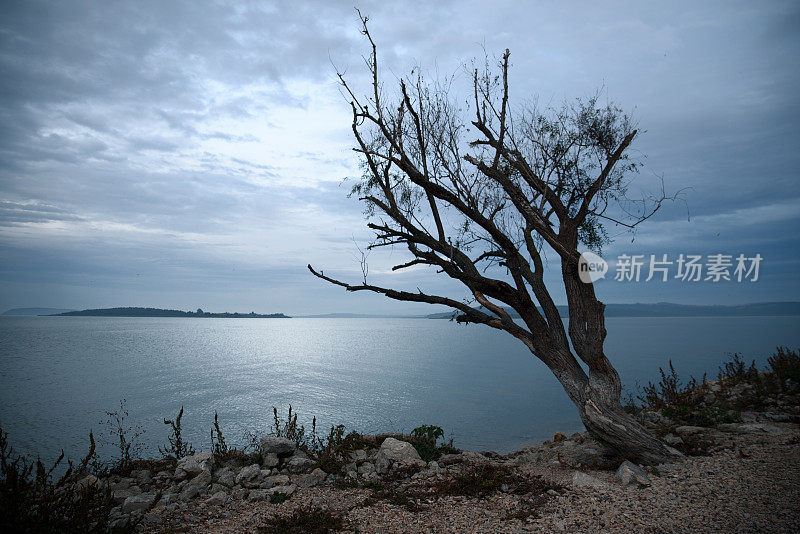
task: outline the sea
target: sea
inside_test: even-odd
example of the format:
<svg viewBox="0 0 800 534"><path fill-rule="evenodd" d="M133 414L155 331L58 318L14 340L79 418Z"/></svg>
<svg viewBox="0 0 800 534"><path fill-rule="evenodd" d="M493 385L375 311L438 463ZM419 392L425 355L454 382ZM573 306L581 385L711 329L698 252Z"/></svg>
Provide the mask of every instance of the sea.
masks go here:
<svg viewBox="0 0 800 534"><path fill-rule="evenodd" d="M0 316L0 425L16 451L52 461L63 449L68 457L79 458L88 448L90 430L98 440L101 455L113 458L115 435L107 411L124 415L122 426L140 456L154 456L170 432L163 419L173 419L183 407L182 434L198 450L208 450L215 412L228 444L243 447L252 436L270 432L274 406L285 419L289 406L309 431L315 418L318 432L340 424L363 433L408 432L421 425L439 425L458 448L507 452L550 438L557 431L569 433L583 429L576 410L549 370L515 338L487 327L425 318L318 318L258 319L70 317L22 317ZM626 392L636 397L643 385L659 379L659 370L672 364L682 378L716 377L720 365L735 353L763 368L776 346L800 347L800 316L774 317L619 317L607 319L606 353L620 373Z"/></svg>

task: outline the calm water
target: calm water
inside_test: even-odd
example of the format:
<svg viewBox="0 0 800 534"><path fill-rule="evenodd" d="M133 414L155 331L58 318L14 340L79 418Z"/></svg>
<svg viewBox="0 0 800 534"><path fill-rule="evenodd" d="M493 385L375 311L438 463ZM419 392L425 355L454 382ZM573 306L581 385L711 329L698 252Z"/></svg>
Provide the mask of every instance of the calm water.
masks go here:
<svg viewBox="0 0 800 534"><path fill-rule="evenodd" d="M144 428L143 444L151 451L166 441L167 431L161 420L185 405L184 432L197 448L207 449L214 410L218 411L229 442L241 443L246 430L266 430L273 406L285 409L290 403L308 423L314 414L322 426L341 423L362 432L407 431L421 424L437 424L463 448L505 451L552 436L554 432L580 430L578 415L546 367L532 358L519 341L489 328L459 325L445 320L409 319L227 319L50 317L0 317L0 421L17 449L52 458L62 446L73 457L86 450L88 429L101 433L103 415L125 397L131 420ZM761 363L776 345L800 346L800 317L751 317L743 318L609 318L607 351L629 389L657 378L658 369L671 358L682 375L712 373L730 353L738 352Z"/></svg>

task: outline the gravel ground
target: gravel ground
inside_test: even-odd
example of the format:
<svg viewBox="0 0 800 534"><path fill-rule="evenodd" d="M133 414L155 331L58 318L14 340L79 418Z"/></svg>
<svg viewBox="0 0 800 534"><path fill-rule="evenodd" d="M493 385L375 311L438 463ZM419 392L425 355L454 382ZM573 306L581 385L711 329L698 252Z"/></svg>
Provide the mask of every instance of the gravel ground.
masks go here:
<svg viewBox="0 0 800 534"><path fill-rule="evenodd" d="M663 476L652 476L652 487L640 489L609 484L608 488L598 491L574 491L554 499L544 507L542 517L530 525L536 531L597 532L649 532L653 533L682 532L800 532L800 448L795 437L738 437L736 447L707 457L694 457L671 469L662 468Z"/></svg>
<svg viewBox="0 0 800 534"><path fill-rule="evenodd" d="M254 503L235 501L223 506L200 506L173 520L171 531L214 533L251 533L277 514L287 514L298 508L314 506L342 513L346 531L368 533L415 532L634 532L657 533L682 532L800 532L800 438L796 426L784 425L784 434L718 435L723 448L710 456L692 457L679 464L660 466L649 487L621 487L612 471L587 471L607 483L600 489L576 489L569 482L574 471L544 466L524 466L523 471L543 473L551 482L564 484L564 489L539 496L498 493L482 498L451 496L419 500L413 510L383 500L373 501L369 489L337 489L329 485L299 490L289 501L278 505L265 502ZM511 456L497 461L512 464Z"/></svg>

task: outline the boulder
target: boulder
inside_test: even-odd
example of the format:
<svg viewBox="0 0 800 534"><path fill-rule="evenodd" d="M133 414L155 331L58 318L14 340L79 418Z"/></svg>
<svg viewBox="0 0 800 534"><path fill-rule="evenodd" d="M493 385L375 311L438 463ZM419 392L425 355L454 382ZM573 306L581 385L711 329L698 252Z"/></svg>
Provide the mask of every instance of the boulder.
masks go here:
<svg viewBox="0 0 800 534"><path fill-rule="evenodd" d="M247 500L251 502L258 501L262 501L267 499L270 495L267 489L252 489L247 496Z"/></svg>
<svg viewBox="0 0 800 534"><path fill-rule="evenodd" d="M325 481L327 475L322 469L318 468L312 471L311 473L296 476L294 481L297 486L306 488L315 486Z"/></svg>
<svg viewBox="0 0 800 534"><path fill-rule="evenodd" d="M117 480L109 482L109 488L112 492L119 490L125 490L135 485L135 480L132 478L124 478Z"/></svg>
<svg viewBox="0 0 800 534"><path fill-rule="evenodd" d="M77 487L81 489L85 489L90 487L94 488L98 488L102 487L102 482L94 475L90 474L80 480L76 483Z"/></svg>
<svg viewBox="0 0 800 534"><path fill-rule="evenodd" d="M200 452L190 456L185 457L178 461L176 471L179 469L185 471L189 477L193 477L204 471L212 472L214 465L214 459L211 452L206 451L204 452Z"/></svg>
<svg viewBox="0 0 800 534"><path fill-rule="evenodd" d="M223 505L227 500L228 495L224 491L220 491L215 493L205 501L206 505L211 505L209 506L218 505Z"/></svg>
<svg viewBox="0 0 800 534"><path fill-rule="evenodd" d="M155 499L155 494L151 493L143 493L143 494L127 497L121 507L122 514L129 514L135 511L145 510L151 506Z"/></svg>
<svg viewBox="0 0 800 534"><path fill-rule="evenodd" d="M288 496L292 495L296 490L297 486L293 484L289 484L291 485L276 486L267 490L266 491L268 495L272 495L278 493Z"/></svg>
<svg viewBox="0 0 800 534"><path fill-rule="evenodd" d="M188 484L179 492L179 498L183 501L188 501L192 500L196 497L201 493L201 487L197 485Z"/></svg>
<svg viewBox="0 0 800 534"><path fill-rule="evenodd" d="M253 464L243 468L235 478L235 484L247 487L256 487L260 484L260 480L262 475L261 469L258 464Z"/></svg>
<svg viewBox="0 0 800 534"><path fill-rule="evenodd" d="M684 444L683 439L669 432L663 439L665 443L673 447L678 446Z"/></svg>
<svg viewBox="0 0 800 534"><path fill-rule="evenodd" d="M310 470L317 463L303 454L295 454L284 463L284 467L291 473L301 473Z"/></svg>
<svg viewBox="0 0 800 534"><path fill-rule="evenodd" d="M408 442L398 440L389 436L383 442L377 455L375 464L378 472L382 473L386 472L393 466L405 466L418 465L422 466L426 465L419 455L415 448Z"/></svg>
<svg viewBox="0 0 800 534"><path fill-rule="evenodd" d="M215 473L214 477L217 483L230 488L235 485L235 474L232 469L227 467L219 470Z"/></svg>
<svg viewBox="0 0 800 534"><path fill-rule="evenodd" d="M373 463L369 462L365 462L358 466L357 468L357 472L362 475L371 472L375 472L376 470L375 466Z"/></svg>
<svg viewBox="0 0 800 534"><path fill-rule="evenodd" d="M363 461L367 459L367 452L363 449L359 449L350 453L350 460L354 462Z"/></svg>
<svg viewBox="0 0 800 534"><path fill-rule="evenodd" d="M140 495L142 493L141 489L137 485L126 489L116 490L112 492L113 500L117 503L121 503L125 501L128 497Z"/></svg>
<svg viewBox="0 0 800 534"><path fill-rule="evenodd" d="M289 484L290 477L286 475L272 475L266 479L274 486L278 486L285 485Z"/></svg>
<svg viewBox="0 0 800 534"><path fill-rule="evenodd" d="M604 489L608 484L597 478L577 470L573 475L572 482L573 487L583 489L587 488L592 489Z"/></svg>
<svg viewBox="0 0 800 534"><path fill-rule="evenodd" d="M262 466L266 468L273 468L279 466L280 460L276 453L268 453L262 456Z"/></svg>
<svg viewBox="0 0 800 534"><path fill-rule="evenodd" d="M279 456L291 455L295 452L296 448L295 442L283 437L266 436L261 438L259 445L260 452L263 458L270 454L275 454Z"/></svg>
<svg viewBox="0 0 800 534"><path fill-rule="evenodd" d="M140 470L131 470L131 476L137 479L140 484L152 484L153 480L152 473L149 469L142 469Z"/></svg>
<svg viewBox="0 0 800 534"><path fill-rule="evenodd" d="M203 487L207 486L211 484L213 479L211 473L208 471L203 471L194 477L186 484L199 486Z"/></svg>
<svg viewBox="0 0 800 534"><path fill-rule="evenodd" d="M625 460L619 467L616 472L617 477L623 485L643 485L647 486L651 485L651 481L644 470L639 466L627 460Z"/></svg>

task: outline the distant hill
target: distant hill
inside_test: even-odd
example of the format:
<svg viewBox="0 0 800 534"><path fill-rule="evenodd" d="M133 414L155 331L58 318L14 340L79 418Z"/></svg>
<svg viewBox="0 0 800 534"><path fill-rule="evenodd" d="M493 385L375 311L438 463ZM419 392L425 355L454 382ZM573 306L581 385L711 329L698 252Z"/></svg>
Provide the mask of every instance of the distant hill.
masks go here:
<svg viewBox="0 0 800 534"><path fill-rule="evenodd" d="M295 316L298 318L424 318L427 316L417 315L412 316L410 315L402 315L380 314L365 314L341 312L341 313L318 314L314 315Z"/></svg>
<svg viewBox="0 0 800 534"><path fill-rule="evenodd" d="M683 317L716 316L789 316L800 315L800 302L765 302L730 306L720 305L685 305L670 303L642 304L606 304L605 317ZM448 319L453 316L454 311L426 315L430 319ZM559 312L562 317L568 317L567 306L558 306ZM510 315L515 318L520 317L515 311L508 310Z"/></svg>
<svg viewBox="0 0 800 534"><path fill-rule="evenodd" d="M271 314L257 314L253 312L247 313L211 313L200 310L193 312L152 308L130 307L116 307L118 308L96 309L91 309L79 311L69 311L60 313L52 314L58 316L89 316L112 317L192 317L215 318L291 318L281 313Z"/></svg>
<svg viewBox="0 0 800 534"><path fill-rule="evenodd" d="M13 308L1 314L0 315L7 316L26 316L49 315L64 313L74 311L69 309L45 308Z"/></svg>

